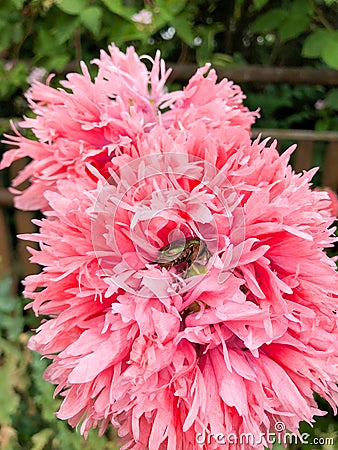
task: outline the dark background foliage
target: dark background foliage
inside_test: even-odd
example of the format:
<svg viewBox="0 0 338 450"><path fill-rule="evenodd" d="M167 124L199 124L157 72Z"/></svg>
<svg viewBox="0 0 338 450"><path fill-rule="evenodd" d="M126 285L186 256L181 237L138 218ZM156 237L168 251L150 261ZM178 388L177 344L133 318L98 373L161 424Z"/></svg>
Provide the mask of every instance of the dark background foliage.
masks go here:
<svg viewBox="0 0 338 450"><path fill-rule="evenodd" d="M245 66L249 64L275 66L306 66L338 68L338 2L334 0L211 0L149 0L144 2L137 0L2 0L0 4L0 111L1 117L21 116L27 107L22 95L28 87L28 81L35 77L44 78L44 71L60 73L70 68L78 70L80 60L89 61L98 54L99 48L106 48L110 42L114 42L123 49L128 45L134 45L140 53L153 54L159 48L165 60L170 62L203 64L208 61L219 67L234 65ZM276 86L244 86L250 108L260 106L263 113L261 127L297 128L338 129L338 89L326 89L322 86L301 86L280 85ZM135 14L146 9L151 15L151 23L135 22Z"/></svg>

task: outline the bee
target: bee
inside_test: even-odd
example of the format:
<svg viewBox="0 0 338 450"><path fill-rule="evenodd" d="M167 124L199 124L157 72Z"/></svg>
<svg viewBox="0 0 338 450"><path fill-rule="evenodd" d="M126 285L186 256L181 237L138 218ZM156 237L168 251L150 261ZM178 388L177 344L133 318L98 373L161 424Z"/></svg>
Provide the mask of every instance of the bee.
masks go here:
<svg viewBox="0 0 338 450"><path fill-rule="evenodd" d="M192 237L185 240L180 240L174 241L168 245L159 250L158 257L156 261L152 264L158 264L168 270L175 266L184 265L187 270L196 260L203 260L208 261L210 257L210 254L205 243L197 237Z"/></svg>

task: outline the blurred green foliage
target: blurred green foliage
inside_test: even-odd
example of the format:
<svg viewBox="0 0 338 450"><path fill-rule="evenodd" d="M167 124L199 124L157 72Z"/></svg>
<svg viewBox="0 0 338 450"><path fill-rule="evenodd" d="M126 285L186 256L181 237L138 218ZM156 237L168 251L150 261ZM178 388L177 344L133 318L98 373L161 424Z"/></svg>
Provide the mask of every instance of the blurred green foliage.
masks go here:
<svg viewBox="0 0 338 450"><path fill-rule="evenodd" d="M54 386L43 380L43 373L48 364L47 360L41 360L39 355L28 350L27 343L30 329L38 327L38 322L32 313L24 313L24 300L10 295L11 280L5 279L0 281L0 408L0 450L9 450L114 450L118 448L114 434L111 429L104 437L98 437L95 430L90 431L88 441L76 433L66 423L55 418L55 412L60 404L60 400L53 399Z"/></svg>
<svg viewBox="0 0 338 450"><path fill-rule="evenodd" d="M41 360L39 355L27 349L27 343L31 329L38 327L38 321L31 311L24 311L24 299L13 297L10 293L11 280L5 279L0 282L0 407L0 450L115 450L119 449L117 437L112 428L108 429L104 436L98 438L97 431L92 429L87 440L70 428L66 422L56 419L55 414L61 403L60 399L53 399L53 393L54 387L43 379L43 373L48 364L48 360ZM315 445L315 450L333 450L337 448L330 443L329 439L338 440L336 423L331 410L323 400L318 399L322 410L328 410L328 416L318 418L313 428L305 423L301 425L301 432L309 435L308 442L314 442L315 438L321 439L321 444ZM295 444L288 447L292 450L312 450L314 447L306 444L302 445ZM280 445L276 444L273 450L283 450Z"/></svg>

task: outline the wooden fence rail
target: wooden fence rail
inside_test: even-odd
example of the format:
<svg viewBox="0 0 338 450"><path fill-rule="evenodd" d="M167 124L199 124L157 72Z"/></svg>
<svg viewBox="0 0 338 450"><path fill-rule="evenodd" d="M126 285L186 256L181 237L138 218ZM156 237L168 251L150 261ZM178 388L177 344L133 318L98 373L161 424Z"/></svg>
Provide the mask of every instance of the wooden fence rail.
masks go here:
<svg viewBox="0 0 338 450"><path fill-rule="evenodd" d="M334 86L338 86L338 70L330 69L318 69L310 67L274 67L249 65L236 67L231 66L223 67L216 67L219 78L227 78L237 83L277 84L286 83L294 85L300 84ZM195 73L197 66L193 64L173 64L168 65L173 68L173 72L171 76L171 80L179 80L186 81Z"/></svg>
<svg viewBox="0 0 338 450"><path fill-rule="evenodd" d="M29 254L25 248L29 243L15 239L15 234L35 232L35 227L31 221L35 214L31 212L15 211L13 204L13 197L4 186L0 187L0 262L2 274L9 274L14 281L13 288L15 292L18 286L18 280L27 275L36 272L39 268L28 262ZM297 149L294 153L292 163L296 172L308 169L314 165L315 148L319 142L324 143L319 145L325 146L321 170L321 185L330 187L336 192L338 188L338 132L331 131L323 132L317 132L309 130L297 130L263 129L255 128L252 132L253 137L259 136L275 138L281 141L285 140L298 144ZM253 67L228 68L216 70L220 78L226 77L236 82L279 83L288 82L292 84L320 84L333 86L338 85L338 71L332 70L325 70L297 68L259 68ZM170 79L186 80L196 71L196 65L174 65L174 72ZM9 119L0 119L0 127L8 129ZM22 169L24 161L16 163L14 171ZM11 177L15 175L12 168Z"/></svg>

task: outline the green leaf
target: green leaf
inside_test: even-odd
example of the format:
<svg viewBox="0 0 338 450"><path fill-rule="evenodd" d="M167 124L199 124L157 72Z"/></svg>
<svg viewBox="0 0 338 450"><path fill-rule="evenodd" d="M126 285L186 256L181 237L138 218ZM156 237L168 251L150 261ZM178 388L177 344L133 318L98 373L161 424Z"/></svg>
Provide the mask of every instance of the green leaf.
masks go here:
<svg viewBox="0 0 338 450"><path fill-rule="evenodd" d="M12 44L18 43L22 40L24 31L22 25L16 17L8 16L0 14L0 52L6 49L9 49Z"/></svg>
<svg viewBox="0 0 338 450"><path fill-rule="evenodd" d="M294 0L289 7L289 11L288 15L278 28L280 38L283 43L298 36L310 28L311 14L313 11L313 4L308 0Z"/></svg>
<svg viewBox="0 0 338 450"><path fill-rule="evenodd" d="M61 13L57 15L53 29L53 33L58 44L63 44L70 39L71 39L75 31L80 23L80 18L77 16L72 16Z"/></svg>
<svg viewBox="0 0 338 450"><path fill-rule="evenodd" d="M328 129L328 123L327 119L319 119L321 120L317 120L315 124L315 130L318 131L327 131Z"/></svg>
<svg viewBox="0 0 338 450"><path fill-rule="evenodd" d="M316 58L320 57L322 53L327 41L329 38L331 32L327 30L323 29L318 29L309 35L306 39L303 45L302 52L302 56L308 58Z"/></svg>
<svg viewBox="0 0 338 450"><path fill-rule="evenodd" d="M63 54L52 56L46 61L45 66L47 69L47 71L55 70L58 72L62 72L63 70L70 60L70 55L65 53L61 53Z"/></svg>
<svg viewBox="0 0 338 450"><path fill-rule="evenodd" d="M335 51L331 51L333 50L329 48L325 48L322 55L322 58L325 63L332 68L338 70L338 48L336 47Z"/></svg>
<svg viewBox="0 0 338 450"><path fill-rule="evenodd" d="M335 69L338 69L338 31L335 31L330 33L329 37L325 43L323 48L322 51L322 58L327 65Z"/></svg>
<svg viewBox="0 0 338 450"><path fill-rule="evenodd" d="M199 65L203 65L207 62L210 62L213 56L214 51L215 37L216 34L224 30L224 25L220 23L216 23L212 25L207 27L202 26L197 28L197 32L196 34L202 38L201 45L196 48L196 53L197 61Z"/></svg>
<svg viewBox="0 0 338 450"><path fill-rule="evenodd" d="M159 12L160 15L163 16L165 15L168 20L176 16L183 11L184 7L186 6L187 0L156 0L156 4L160 11Z"/></svg>
<svg viewBox="0 0 338 450"><path fill-rule="evenodd" d="M194 41L195 34L194 34L190 19L188 16L180 15L178 16L173 18L171 22L171 24L175 29L177 34L187 45L192 46Z"/></svg>
<svg viewBox="0 0 338 450"><path fill-rule="evenodd" d="M251 28L252 31L256 33L273 31L278 28L283 21L288 17L288 13L284 9L278 8L274 8L263 14L258 17L254 22Z"/></svg>
<svg viewBox="0 0 338 450"><path fill-rule="evenodd" d="M12 282L10 278L7 278L0 281L0 314L1 318L0 329L1 335L5 336L8 341L17 342L19 336L23 331L24 323L22 313L22 301L18 298L14 298L10 293ZM10 72L5 73L10 80L10 82L14 88L24 85L27 75L27 68L22 62L14 66ZM0 76L1 84L2 85L7 81Z"/></svg>
<svg viewBox="0 0 338 450"><path fill-rule="evenodd" d="M325 63L329 66L333 68L338 69L338 31L332 31L323 29L319 29L314 32L308 37L304 43L302 51L302 56L309 58L317 58L321 57Z"/></svg>
<svg viewBox="0 0 338 450"><path fill-rule="evenodd" d="M19 397L15 390L18 374L17 375L18 360L19 356L18 353L18 349L8 342L0 338L0 348L1 360L2 360L0 368L0 424L11 424L11 416L17 409L19 401Z"/></svg>
<svg viewBox="0 0 338 450"><path fill-rule="evenodd" d="M50 30L40 25L40 26L37 31L37 37L36 41L35 52L37 59L42 58L40 57L52 55L55 51L55 39L54 35L50 32Z"/></svg>
<svg viewBox="0 0 338 450"><path fill-rule="evenodd" d="M109 36L109 40L113 42L118 46L122 46L129 42L127 41L137 40L144 41L149 36L145 32L144 28L141 24L139 28L138 27L139 24L135 24L134 22L129 22L115 15L114 21L111 27L111 33Z"/></svg>
<svg viewBox="0 0 338 450"><path fill-rule="evenodd" d="M168 22L167 18L157 13L158 14L153 14L152 18L152 22L151 25L146 25L146 28L142 27L146 30L149 30L149 33L153 34L165 27ZM134 23L136 27L143 26L140 24L136 24Z"/></svg>
<svg viewBox="0 0 338 450"><path fill-rule="evenodd" d="M134 8L129 6L124 5L122 1L123 0L102 0L103 2L110 11L123 18L129 21L131 20L132 15L136 13L138 11Z"/></svg>
<svg viewBox="0 0 338 450"><path fill-rule="evenodd" d="M55 2L59 9L68 14L73 15L79 15L87 6L87 0L62 0L58 2Z"/></svg>
<svg viewBox="0 0 338 450"><path fill-rule="evenodd" d="M5 20L2 20L0 17L0 26L1 30L0 37L0 52L1 52L10 46L12 39L12 35L11 28L7 26L7 24Z"/></svg>
<svg viewBox="0 0 338 450"><path fill-rule="evenodd" d="M40 431L32 436L32 440L33 446L31 450L44 450L52 437L54 433L54 430L50 428L45 428Z"/></svg>
<svg viewBox="0 0 338 450"><path fill-rule="evenodd" d="M279 31L280 41L285 42L298 36L305 32L309 28L310 22L310 17L304 14L303 16L297 15L291 15L290 13L290 17L282 23L278 30Z"/></svg>
<svg viewBox="0 0 338 450"><path fill-rule="evenodd" d="M84 10L80 15L80 19L82 24L90 31L96 36L98 36L101 28L101 23L103 12L102 8L96 6L92 6Z"/></svg>
<svg viewBox="0 0 338 450"><path fill-rule="evenodd" d="M25 1L26 0L11 0L11 4L18 10L21 10Z"/></svg>
<svg viewBox="0 0 338 450"><path fill-rule="evenodd" d="M338 88L334 88L336 89L331 89L326 96L325 99L326 106L331 108L335 110L338 110Z"/></svg>
<svg viewBox="0 0 338 450"><path fill-rule="evenodd" d="M256 9L256 10L260 10L261 9L267 4L269 0L254 0L254 2L253 2Z"/></svg>
<svg viewBox="0 0 338 450"><path fill-rule="evenodd" d="M275 442L273 445L272 450L285 450L285 448L281 443Z"/></svg>
<svg viewBox="0 0 338 450"><path fill-rule="evenodd" d="M313 2L310 0L295 0L290 4L288 17L290 17L294 15L300 16L309 15L313 13L314 7Z"/></svg>

